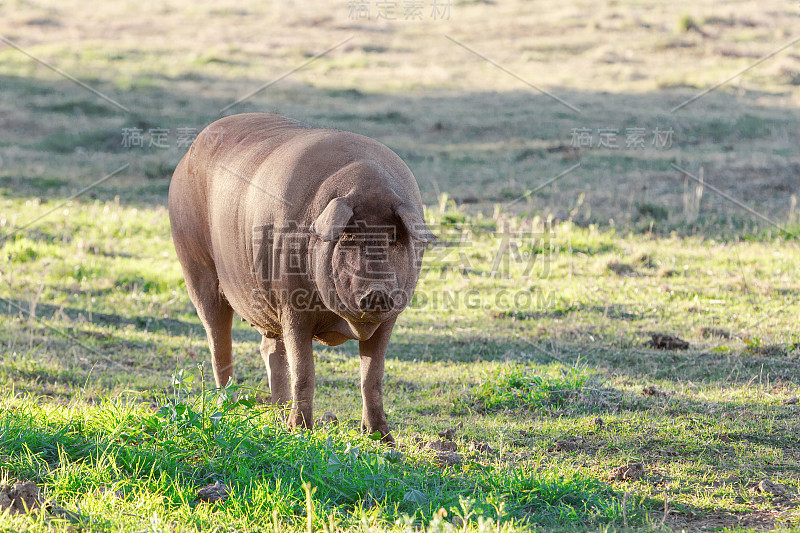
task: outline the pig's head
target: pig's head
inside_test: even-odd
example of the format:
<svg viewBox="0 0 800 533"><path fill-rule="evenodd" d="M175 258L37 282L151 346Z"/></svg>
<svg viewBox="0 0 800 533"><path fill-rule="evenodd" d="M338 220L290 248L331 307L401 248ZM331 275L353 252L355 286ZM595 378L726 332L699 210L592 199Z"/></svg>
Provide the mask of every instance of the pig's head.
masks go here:
<svg viewBox="0 0 800 533"><path fill-rule="evenodd" d="M383 192L368 198L351 195L333 198L311 225L314 281L325 305L351 323L381 322L400 313L408 304L418 280L424 244L436 238L425 224L420 207L394 193Z"/></svg>

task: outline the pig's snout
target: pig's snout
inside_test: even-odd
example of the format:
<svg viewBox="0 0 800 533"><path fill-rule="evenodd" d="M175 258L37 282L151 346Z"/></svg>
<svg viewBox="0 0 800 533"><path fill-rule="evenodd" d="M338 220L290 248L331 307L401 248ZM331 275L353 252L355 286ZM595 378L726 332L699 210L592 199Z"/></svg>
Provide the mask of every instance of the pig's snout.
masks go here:
<svg viewBox="0 0 800 533"><path fill-rule="evenodd" d="M391 311L394 307L394 299L385 291L377 289L374 289L369 291L359 299L358 304L360 310L364 312L386 312Z"/></svg>

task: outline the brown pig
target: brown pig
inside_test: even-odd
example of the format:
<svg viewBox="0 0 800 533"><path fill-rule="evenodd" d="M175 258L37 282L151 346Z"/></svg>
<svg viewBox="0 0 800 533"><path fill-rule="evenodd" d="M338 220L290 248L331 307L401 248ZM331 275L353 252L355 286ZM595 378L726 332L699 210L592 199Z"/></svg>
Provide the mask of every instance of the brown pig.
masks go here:
<svg viewBox="0 0 800 533"><path fill-rule="evenodd" d="M315 376L312 339L330 347L352 339L359 341L363 429L371 433L379 431L385 442L393 442L383 410L382 385L385 352L398 314L408 305L418 280L424 244L436 239L424 222L420 192L411 171L391 149L372 139L349 132L314 128L275 114L247 113L219 119L201 132L176 168L169 188L169 214L173 239L189 293L207 333L216 384L224 387L233 376L231 327L234 311L262 334L261 353L266 365L274 404L291 403L289 426L312 428Z"/></svg>

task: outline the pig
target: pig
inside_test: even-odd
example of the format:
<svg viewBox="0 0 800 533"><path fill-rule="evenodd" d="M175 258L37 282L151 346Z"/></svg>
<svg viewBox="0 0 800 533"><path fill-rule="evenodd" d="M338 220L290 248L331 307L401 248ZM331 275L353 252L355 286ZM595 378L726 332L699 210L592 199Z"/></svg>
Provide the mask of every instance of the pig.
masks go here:
<svg viewBox="0 0 800 533"><path fill-rule="evenodd" d="M172 237L189 294L207 334L215 383L222 388L233 378L231 323L235 312L262 334L260 353L266 365L272 400L275 404L290 404L288 427L313 429L313 402L315 374L312 340L331 347L352 339L359 342L363 431L373 434L378 431L385 443L394 443L384 413L382 385L386 349L398 314L409 304L419 278L425 244L437 239L425 222L420 192L413 174L396 153L369 137L343 131L316 128L276 114L249 113L224 117L202 130L175 169L169 188L168 206Z"/></svg>

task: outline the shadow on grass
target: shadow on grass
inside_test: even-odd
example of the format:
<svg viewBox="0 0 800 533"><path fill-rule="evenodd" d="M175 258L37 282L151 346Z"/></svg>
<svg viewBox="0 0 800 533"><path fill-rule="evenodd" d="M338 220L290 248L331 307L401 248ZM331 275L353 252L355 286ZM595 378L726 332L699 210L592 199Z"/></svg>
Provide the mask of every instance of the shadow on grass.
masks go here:
<svg viewBox="0 0 800 533"><path fill-rule="evenodd" d="M431 334L396 333L387 353L387 359L405 362L443 362L455 364L468 364L480 361L519 361L537 364L559 363L569 365L578 362L600 373L611 373L639 380L653 380L678 384L688 382L728 386L747 383L756 375L770 375L773 380L792 379L800 368L800 362L786 355L765 356L745 353L737 355L704 351L668 351L644 349L622 350L597 344L560 343L555 347L543 340L532 339L523 343L516 339L475 337L443 342ZM161 333L188 339L205 339L205 331L197 318L192 321L148 316L130 316L98 312L75 306L57 306L40 302L36 306L37 318L48 322L62 314L71 320L69 331L79 340L85 339L101 350L132 341L120 334L81 330L82 323L117 329L127 327L142 333ZM252 344L256 352L261 336L253 328L235 324L233 331L233 342ZM0 305L0 316L27 318L28 301L13 299ZM357 357L358 342L352 341L328 350L350 357ZM158 350L158 342L135 339L134 343L142 349Z"/></svg>
<svg viewBox="0 0 800 533"><path fill-rule="evenodd" d="M643 347L621 349L599 343L573 343L560 341L555 345L548 339L532 337L521 342L516 334L504 340L501 334L460 338L445 343L429 333L397 333L387 352L387 356L401 361L468 363L480 361L522 361L536 364L561 363L569 365L579 362L595 370L638 379L680 382L691 381L697 383L715 385L733 385L746 383L761 375L769 375L775 380L792 380L800 369L800 362L789 351L768 356L746 353L736 354L703 350L660 350Z"/></svg>
<svg viewBox="0 0 800 533"><path fill-rule="evenodd" d="M671 108L696 93L685 89L667 89L656 92L614 94L558 88L552 91L583 109L581 116L553 103L549 97L529 90L494 92L448 90L413 94L364 93L354 90L316 88L287 81L230 109L227 113L271 111L293 116L317 126L351 130L373 137L395 149L416 174L426 204L437 204L439 191L476 211L522 199L510 212L540 214L576 209L572 217L578 224L607 224L612 217L617 228L716 235L746 231L749 225L763 222L707 189L702 211L695 216L684 214L687 177L670 165L677 161L694 174L702 164L706 182L780 221L790 211L789 196L800 193L800 183L794 178L800 165L800 151L789 140L800 118L787 109L764 106L755 94L746 98L720 90L707 95L688 110L670 113ZM124 114L68 82L0 76L0 82L20 106L7 112L8 133L0 136L0 147L13 150L0 173L0 186L7 197L66 197L82 185L126 162L133 166L125 173L88 191L86 196L144 206L165 204L170 173L187 149L187 139L178 140L178 128L201 129L220 116L217 111L229 102L204 90L185 95L185 83L216 87L216 95L230 91L232 101L244 86L258 86L262 81L249 79L225 80L201 76L178 80L165 78L116 96L134 111ZM749 153L765 150L766 163L755 165L749 155L739 164L722 164L708 153ZM617 147L598 147L598 128L611 125L618 131ZM625 133L629 128L645 129L648 137L642 149L627 147ZM581 167L527 198L524 194L578 162ZM589 129L593 145L572 149L575 128ZM125 130L137 129L143 134L142 146L126 146ZM668 147L651 142L656 129L672 131ZM168 130L166 140L154 139L154 130ZM580 194L586 210L575 203Z"/></svg>
<svg viewBox="0 0 800 533"><path fill-rule="evenodd" d="M150 316L127 316L119 314L104 313L78 307L64 306L59 306L38 302L36 306L36 315L37 319L49 321L62 315L78 326L82 323L119 328L130 326L139 331L155 333L162 332L177 336L192 337L205 337L205 332L198 318L195 323L171 318L161 318ZM29 302L25 300L13 299L6 299L7 303L0 303L0 316L28 318ZM250 336L234 339L237 340L253 340ZM234 330L234 336L242 335L243 331ZM12 305L8 305L9 300Z"/></svg>

